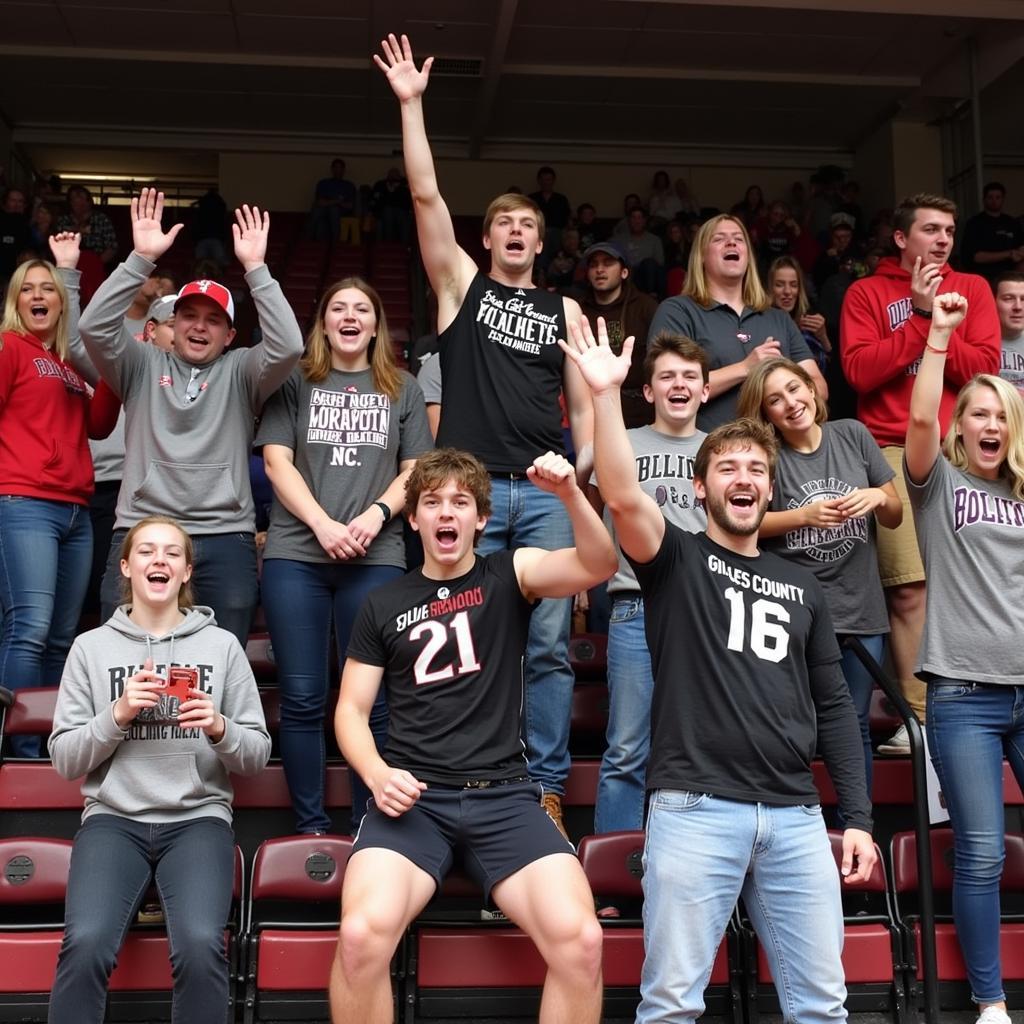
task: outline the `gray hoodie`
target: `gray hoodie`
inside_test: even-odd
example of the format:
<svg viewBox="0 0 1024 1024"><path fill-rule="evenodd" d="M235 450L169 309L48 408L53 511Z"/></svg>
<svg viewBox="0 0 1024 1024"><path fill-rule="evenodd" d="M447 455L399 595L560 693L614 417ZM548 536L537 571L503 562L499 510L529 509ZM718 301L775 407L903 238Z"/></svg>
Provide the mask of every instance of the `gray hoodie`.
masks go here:
<svg viewBox="0 0 1024 1024"><path fill-rule="evenodd" d="M146 822L175 822L208 815L230 823L233 793L228 774L254 775L268 762L271 745L256 684L245 654L233 635L215 625L211 608L193 607L175 630L157 639L129 620L125 604L104 625L80 635L71 647L60 686L48 748L56 771L69 780L85 775L82 790L85 801L83 820L91 814L110 813ZM124 681L140 669L147 657L153 657L156 671L163 676L168 665L196 667L200 686L225 718L225 734L214 744L202 731L155 720L157 716L147 709L123 731L114 720L112 706L123 691Z"/></svg>
<svg viewBox="0 0 1024 1024"><path fill-rule="evenodd" d="M228 349L215 361L196 367L154 346L137 343L124 326L124 313L155 265L134 251L102 284L80 318L81 341L101 375L122 400L125 410L125 463L116 512L116 529L130 528L149 514L171 515L192 535L255 531L255 512L249 479L249 458L256 418L267 398L286 380L302 354L303 339L293 312L265 264L245 274L259 315L264 341L248 349ZM199 391L191 401L185 393L195 370Z"/></svg>

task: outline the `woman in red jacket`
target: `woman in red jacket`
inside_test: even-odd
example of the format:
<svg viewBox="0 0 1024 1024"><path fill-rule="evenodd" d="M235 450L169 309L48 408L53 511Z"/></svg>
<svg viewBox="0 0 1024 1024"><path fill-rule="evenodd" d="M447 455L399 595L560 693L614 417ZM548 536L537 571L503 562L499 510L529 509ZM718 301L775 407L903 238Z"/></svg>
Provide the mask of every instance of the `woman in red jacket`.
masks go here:
<svg viewBox="0 0 1024 1024"><path fill-rule="evenodd" d="M11 689L58 684L74 634L90 571L92 536L87 504L93 489L93 471L87 440L90 398L86 380L68 362L71 343L77 340L79 235L65 232L50 239L56 265L34 259L17 267L9 283L0 331L0 636L0 683ZM14 737L11 751L18 756L39 756L39 740L33 737Z"/></svg>

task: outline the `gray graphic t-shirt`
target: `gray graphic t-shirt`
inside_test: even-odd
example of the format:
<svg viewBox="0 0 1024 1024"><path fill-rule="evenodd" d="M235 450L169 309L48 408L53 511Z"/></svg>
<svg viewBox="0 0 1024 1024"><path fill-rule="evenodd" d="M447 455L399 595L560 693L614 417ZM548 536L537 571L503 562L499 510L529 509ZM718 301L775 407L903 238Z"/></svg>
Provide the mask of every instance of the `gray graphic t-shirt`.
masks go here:
<svg viewBox="0 0 1024 1024"><path fill-rule="evenodd" d="M634 453L638 480L642 489L656 501L666 520L691 533L701 532L706 528L707 520L703 506L697 503L692 486L694 459L706 434L700 430L688 437L676 437L656 431L652 425L627 430ZM608 592L639 591L640 587L632 568L623 555L616 537L610 513L606 510L603 518L617 544L619 567L608 584ZM591 477L590 483L599 487L596 474Z"/></svg>
<svg viewBox="0 0 1024 1024"><path fill-rule="evenodd" d="M1001 356L999 372L999 376L1013 384L1022 395L1024 395L1024 332L1015 339L1003 339L1001 345Z"/></svg>
<svg viewBox="0 0 1024 1024"><path fill-rule="evenodd" d="M903 467L928 581L925 623L916 670L924 678L939 676L980 683L1024 685L1024 651L1018 625L1024 602L1024 503L1015 499L1006 480L985 480L955 468L940 454L927 480L915 485Z"/></svg>
<svg viewBox="0 0 1024 1024"><path fill-rule="evenodd" d="M397 476L401 462L418 457L433 447L422 393L414 378L403 372L401 392L395 402L375 389L371 370L348 372L332 370L322 383L309 382L298 368L266 405L254 446L273 444L289 447L294 453L294 465L321 506L334 519L345 524L368 508ZM264 557L313 562L331 561L311 529L289 512L275 495ZM401 520L397 514L375 538L361 564L405 566Z"/></svg>
<svg viewBox="0 0 1024 1024"><path fill-rule="evenodd" d="M764 541L763 547L812 571L822 585L836 631L858 635L871 635L889 632L886 606L877 566L875 515L850 519L838 527L804 527ZM806 454L784 446L780 448L770 511L790 511L821 501L843 497L855 489L882 486L896 476L865 426L855 419L822 423L822 440L816 452Z"/></svg>

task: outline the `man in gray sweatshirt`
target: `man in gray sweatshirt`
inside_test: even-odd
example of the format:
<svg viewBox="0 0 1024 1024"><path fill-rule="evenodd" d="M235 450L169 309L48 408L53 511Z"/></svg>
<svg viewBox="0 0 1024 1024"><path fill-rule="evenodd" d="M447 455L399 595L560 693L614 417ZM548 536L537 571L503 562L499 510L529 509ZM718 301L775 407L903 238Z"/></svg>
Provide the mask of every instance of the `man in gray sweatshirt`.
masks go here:
<svg viewBox="0 0 1024 1024"><path fill-rule="evenodd" d="M146 516L160 514L175 517L195 540L196 560L192 582L198 602L213 608L218 624L235 635L244 647L257 597L255 511L247 472L256 416L269 396L284 382L302 354L303 339L293 312L265 264L269 214L247 206L235 211L234 246L258 313L263 341L249 349L228 350L235 336L233 303L226 287L211 281L193 281L180 290L175 309L173 350L137 345L123 326L124 315L138 289L181 230L182 224L162 231L163 193L145 188L132 203L133 251L100 287L80 319L81 339L102 377L122 399L126 416L126 454L113 537L101 589L101 611L104 622L118 605L119 553L125 531Z"/></svg>

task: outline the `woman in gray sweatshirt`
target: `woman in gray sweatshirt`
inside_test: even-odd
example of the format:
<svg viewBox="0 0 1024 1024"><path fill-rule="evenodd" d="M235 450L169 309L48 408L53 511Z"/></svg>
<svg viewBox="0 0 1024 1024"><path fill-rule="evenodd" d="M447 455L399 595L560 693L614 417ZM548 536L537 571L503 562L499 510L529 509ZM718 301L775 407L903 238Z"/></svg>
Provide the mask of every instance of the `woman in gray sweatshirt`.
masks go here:
<svg viewBox="0 0 1024 1024"><path fill-rule="evenodd" d="M49 1024L100 1024L104 1018L108 981L124 938L150 886L155 883L167 922L174 982L173 1019L198 1024L223 1024L228 1007L229 981L224 936L232 895L234 867L230 773L256 774L269 760L270 742L255 681L242 649L233 635L217 627L209 608L193 607L189 584L194 556L190 537L170 518L155 516L140 521L125 536L120 566L127 600L104 625L77 638L68 657L59 692L49 748L55 769L65 778L83 777L84 821L74 841L66 904L66 924L49 1011ZM178 699L167 684L171 666L192 669L192 679Z"/></svg>

